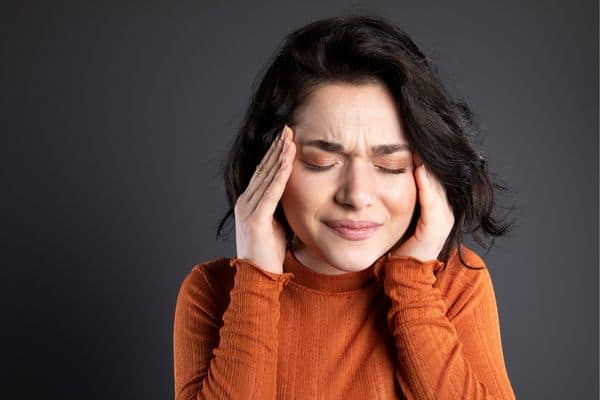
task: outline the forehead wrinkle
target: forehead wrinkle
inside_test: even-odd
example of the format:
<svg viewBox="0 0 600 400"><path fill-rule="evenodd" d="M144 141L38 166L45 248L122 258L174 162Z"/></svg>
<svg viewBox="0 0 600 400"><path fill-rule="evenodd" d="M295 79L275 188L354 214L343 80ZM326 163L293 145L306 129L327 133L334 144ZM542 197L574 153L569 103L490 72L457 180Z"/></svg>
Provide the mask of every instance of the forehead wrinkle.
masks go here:
<svg viewBox="0 0 600 400"><path fill-rule="evenodd" d="M357 155L368 148L366 144L368 135L366 131L368 127L363 117L364 107L357 107L353 102L340 107L336 106L330 108L327 113L327 107L319 107L319 112L323 117L324 124L322 133L324 136L310 139L320 139L335 143L340 143L343 147L345 152L349 153L352 148L352 153ZM362 141L363 147L359 146L361 136L365 139Z"/></svg>
<svg viewBox="0 0 600 400"><path fill-rule="evenodd" d="M394 112L390 119L390 114L387 109L381 110L380 93L372 91L362 93L357 97L346 96L344 89L340 94L339 87L331 86L324 90L314 92L310 99L300 111L298 121L300 125L305 125L308 136L305 140L313 140L318 139L343 145L344 152L358 155L368 152L370 140L373 145L385 144L406 143L406 139L402 131L403 124L394 104ZM379 131L394 132L393 137L386 138L384 134L382 140L374 139ZM364 107L365 103L373 104L373 107ZM375 102L371 102L372 96L376 97ZM384 91L384 95L390 96Z"/></svg>
<svg viewBox="0 0 600 400"><path fill-rule="evenodd" d="M363 154L369 154L369 149L373 146L381 144L394 144L398 143L396 138L370 144L370 142L375 142L374 138L378 130L389 130L394 128L386 127L386 122L377 123L384 117L378 117L376 112L372 113L367 110L367 116L364 108L357 110L353 108L337 115L347 115L346 119L340 118L334 119L332 125L328 125L324 138L319 137L315 139L323 139L335 143L342 144L345 154L359 156ZM372 124L368 121L374 121Z"/></svg>

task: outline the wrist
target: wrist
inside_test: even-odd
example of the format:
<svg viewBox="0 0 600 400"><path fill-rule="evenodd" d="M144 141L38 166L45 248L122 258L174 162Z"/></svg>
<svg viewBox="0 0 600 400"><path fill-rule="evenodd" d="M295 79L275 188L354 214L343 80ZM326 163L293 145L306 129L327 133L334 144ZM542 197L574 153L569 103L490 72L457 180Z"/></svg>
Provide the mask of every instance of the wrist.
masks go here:
<svg viewBox="0 0 600 400"><path fill-rule="evenodd" d="M415 258L422 262L436 260L441 250L438 246L433 246L424 242L420 242L413 237L408 240L398 248L391 253L391 256L396 257L403 257L403 256Z"/></svg>

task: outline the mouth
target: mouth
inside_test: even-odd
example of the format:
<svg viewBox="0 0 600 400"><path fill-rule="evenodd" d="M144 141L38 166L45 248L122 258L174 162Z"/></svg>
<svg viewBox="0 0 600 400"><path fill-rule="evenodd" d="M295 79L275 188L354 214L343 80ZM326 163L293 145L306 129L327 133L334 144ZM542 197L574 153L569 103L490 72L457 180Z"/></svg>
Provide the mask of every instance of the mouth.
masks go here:
<svg viewBox="0 0 600 400"><path fill-rule="evenodd" d="M367 239L375 234L382 224L370 221L328 221L324 223L336 234L344 239L354 241L363 240Z"/></svg>

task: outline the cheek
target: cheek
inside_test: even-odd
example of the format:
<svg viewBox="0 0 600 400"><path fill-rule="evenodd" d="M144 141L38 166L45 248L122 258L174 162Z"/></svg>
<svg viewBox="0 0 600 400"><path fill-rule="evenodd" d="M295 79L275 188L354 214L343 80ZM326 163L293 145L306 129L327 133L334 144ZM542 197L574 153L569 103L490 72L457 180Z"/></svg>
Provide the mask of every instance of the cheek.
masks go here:
<svg viewBox="0 0 600 400"><path fill-rule="evenodd" d="M319 191L315 190L314 178L309 177L294 165L282 196L281 201L288 222L293 225L295 221L299 221L303 217L315 214L316 209L319 202L319 195L323 195Z"/></svg>
<svg viewBox="0 0 600 400"><path fill-rule="evenodd" d="M412 216L412 214L416 205L417 197L417 190L413 173L406 175L403 179L396 184L389 187L385 190L384 195L385 201L391 214L397 217L403 217L406 215Z"/></svg>
<svg viewBox="0 0 600 400"><path fill-rule="evenodd" d="M333 187L331 180L331 176L327 174L321 174L306 170L301 164L300 160L296 158L293 163L291 172L281 199L287 203L292 204L300 208L311 209L322 203L329 195L323 188Z"/></svg>

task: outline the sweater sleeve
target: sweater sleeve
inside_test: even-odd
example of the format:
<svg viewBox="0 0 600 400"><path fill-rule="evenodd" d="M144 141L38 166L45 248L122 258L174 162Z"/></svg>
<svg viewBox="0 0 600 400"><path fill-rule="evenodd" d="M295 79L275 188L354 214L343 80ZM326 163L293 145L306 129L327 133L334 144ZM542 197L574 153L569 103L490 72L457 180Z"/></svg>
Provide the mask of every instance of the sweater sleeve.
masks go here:
<svg viewBox="0 0 600 400"><path fill-rule="evenodd" d="M460 287L456 296L446 300L452 303L447 306L438 288L433 285L436 280L434 271L443 264L438 260L423 261L407 256L393 256L389 254L384 265L384 291L391 300L391 306L387 314L387 321L396 345L397 354L396 378L407 399L490 399L503 400L516 399L506 370L502 348L498 312L491 277L487 267L475 270L460 266L463 270L457 273L451 285Z"/></svg>
<svg viewBox="0 0 600 400"><path fill-rule="evenodd" d="M239 399L243 398L276 399L276 373L278 345L277 330L280 313L279 297L283 287L294 274L290 273L277 274L265 271L246 259L231 258L228 266L236 268L233 286L229 293L230 301L222 316L222 325L219 329L219 317L216 312L215 299L203 268L195 268L184 280L179 290L175 309L173 337L175 400L204 399Z"/></svg>

